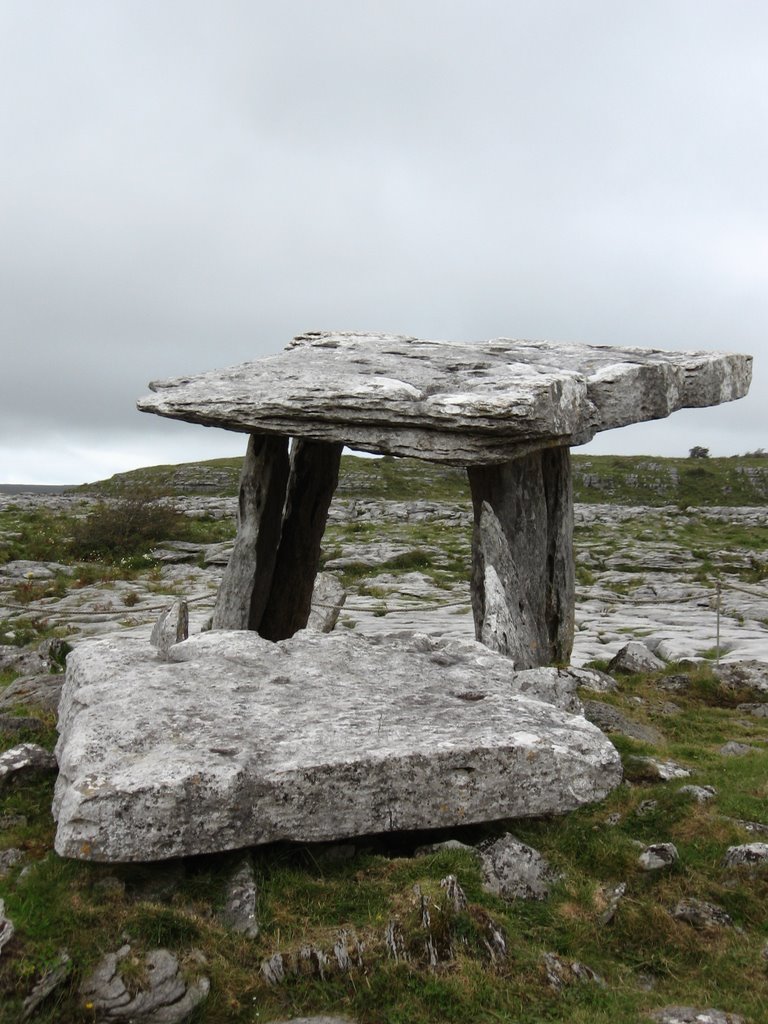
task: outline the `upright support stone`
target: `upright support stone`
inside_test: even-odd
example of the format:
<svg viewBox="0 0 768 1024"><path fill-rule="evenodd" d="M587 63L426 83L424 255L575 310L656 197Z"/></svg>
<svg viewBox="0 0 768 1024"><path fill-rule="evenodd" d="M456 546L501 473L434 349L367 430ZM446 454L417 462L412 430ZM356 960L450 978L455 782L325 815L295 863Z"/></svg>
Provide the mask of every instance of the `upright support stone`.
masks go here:
<svg viewBox="0 0 768 1024"><path fill-rule="evenodd" d="M282 436L250 435L240 481L237 539L217 597L212 624L214 629L259 629L270 594L281 531L282 516L289 473L288 438Z"/></svg>
<svg viewBox="0 0 768 1024"><path fill-rule="evenodd" d="M261 636L274 641L287 639L306 626L309 618L314 584L319 565L321 545L331 501L337 485L342 445L295 438L291 453L291 466L280 541L270 595L259 630Z"/></svg>
<svg viewBox="0 0 768 1024"><path fill-rule="evenodd" d="M468 468L474 510L473 559L471 590L476 637L487 646L510 657L516 668L523 669L568 661L572 650L574 613L573 532L573 503L569 448L560 447L541 450L500 465Z"/></svg>

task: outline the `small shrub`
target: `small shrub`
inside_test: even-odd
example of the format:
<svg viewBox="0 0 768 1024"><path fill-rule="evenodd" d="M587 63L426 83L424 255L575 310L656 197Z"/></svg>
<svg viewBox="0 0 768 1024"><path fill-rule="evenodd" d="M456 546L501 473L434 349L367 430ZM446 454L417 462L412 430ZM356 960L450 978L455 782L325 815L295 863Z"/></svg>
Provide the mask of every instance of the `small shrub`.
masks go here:
<svg viewBox="0 0 768 1024"><path fill-rule="evenodd" d="M160 541L179 534L184 524L182 516L151 492L139 488L103 502L96 506L84 519L74 524L70 544L70 552L73 558L89 561L100 559L115 561L143 554Z"/></svg>

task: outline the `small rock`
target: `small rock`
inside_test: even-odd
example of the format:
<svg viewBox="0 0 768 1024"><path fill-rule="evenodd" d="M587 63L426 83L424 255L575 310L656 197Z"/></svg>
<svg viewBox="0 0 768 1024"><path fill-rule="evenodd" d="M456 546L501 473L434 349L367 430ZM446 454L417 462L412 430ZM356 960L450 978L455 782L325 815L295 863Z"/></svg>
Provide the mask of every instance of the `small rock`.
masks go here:
<svg viewBox="0 0 768 1024"><path fill-rule="evenodd" d="M768 835L768 824L740 819L725 818L748 832L763 835Z"/></svg>
<svg viewBox="0 0 768 1024"><path fill-rule="evenodd" d="M610 675L597 669L591 668L577 668L574 666L570 666L568 671L575 679L578 685L593 692L608 693L617 690L617 683Z"/></svg>
<svg viewBox="0 0 768 1024"><path fill-rule="evenodd" d="M10 848L0 852L0 879L6 878L13 867L20 863L24 859L24 855L23 851L17 848Z"/></svg>
<svg viewBox="0 0 768 1024"><path fill-rule="evenodd" d="M715 1009L699 1009L681 1006L669 1006L649 1013L650 1018L658 1024L747 1024L746 1020L742 1015L729 1013Z"/></svg>
<svg viewBox="0 0 768 1024"><path fill-rule="evenodd" d="M560 957L556 953L546 952L542 955L547 981L552 989L559 992L565 987L579 982L594 983L604 988L605 982L593 969L578 961L570 961Z"/></svg>
<svg viewBox="0 0 768 1024"><path fill-rule="evenodd" d="M168 608L162 612L153 628L150 640L151 644L157 648L161 657L165 657L172 646L187 639L189 635L189 615L187 601L177 600Z"/></svg>
<svg viewBox="0 0 768 1024"><path fill-rule="evenodd" d="M640 802L635 811L635 815L638 817L646 817L654 812L658 806L658 800L647 799Z"/></svg>
<svg viewBox="0 0 768 1024"><path fill-rule="evenodd" d="M0 708L29 707L40 707L47 711L57 712L64 680L64 676L60 674L45 673L20 676L0 692Z"/></svg>
<svg viewBox="0 0 768 1024"><path fill-rule="evenodd" d="M673 761L660 761L651 757L637 756L629 756L628 762L640 769L645 777L652 780L668 781L673 779L690 777L691 772Z"/></svg>
<svg viewBox="0 0 768 1024"><path fill-rule="evenodd" d="M663 741L663 737L659 731L651 726L641 724L628 719L617 709L610 705L598 701L586 700L584 704L584 714L586 718L606 733L615 733L653 744L658 744Z"/></svg>
<svg viewBox="0 0 768 1024"><path fill-rule="evenodd" d="M678 789L678 793L690 796L701 804L713 799L717 796L717 792L716 788L710 785L700 786L691 784L687 784Z"/></svg>
<svg viewBox="0 0 768 1024"><path fill-rule="evenodd" d="M608 665L608 672L643 673L652 673L659 672L665 667L665 663L655 656L646 645L638 641L631 641L624 646L614 657Z"/></svg>
<svg viewBox="0 0 768 1024"><path fill-rule="evenodd" d="M107 954L83 983L80 992L98 1016L110 1021L162 1022L162 1024L180 1024L190 1016L195 1007L207 997L210 987L209 979L198 972L195 980L189 981L176 956L166 949L158 949L148 952L142 962L137 958L136 963L147 983L136 993L134 987L129 991L120 973L120 965L131 953L131 946L125 945L115 953ZM192 957L200 968L204 964L204 958L198 953Z"/></svg>
<svg viewBox="0 0 768 1024"><path fill-rule="evenodd" d="M723 756L743 756L751 753L758 752L758 748L735 741L729 741L719 748L718 753Z"/></svg>
<svg viewBox="0 0 768 1024"><path fill-rule="evenodd" d="M261 930L256 916L257 894L253 866L250 858L246 857L238 865L228 881L224 907L219 916L224 926L237 933L242 934L249 938L256 938Z"/></svg>
<svg viewBox="0 0 768 1024"><path fill-rule="evenodd" d="M28 997L24 1000L22 1010L22 1020L27 1020L42 1002L60 985L65 981L69 974L72 966L70 958L66 952L62 952L55 965L44 973L35 985Z"/></svg>
<svg viewBox="0 0 768 1024"><path fill-rule="evenodd" d="M691 686L691 676L684 674L674 674L659 679L656 685L662 689L673 692L684 692Z"/></svg>
<svg viewBox="0 0 768 1024"><path fill-rule="evenodd" d="M329 633L334 629L341 610L346 600L346 592L338 577L331 573L319 573L315 579L307 628L324 633Z"/></svg>
<svg viewBox="0 0 768 1024"><path fill-rule="evenodd" d="M613 812L605 819L605 823L609 826L613 827L619 824L622 820L622 814L619 812Z"/></svg>
<svg viewBox="0 0 768 1024"><path fill-rule="evenodd" d="M54 771L58 768L55 756L37 744L26 743L10 749L0 755L0 789L11 779L23 775L31 774L37 771Z"/></svg>
<svg viewBox="0 0 768 1024"><path fill-rule="evenodd" d="M435 854L445 851L465 851L477 856L478 852L476 848L456 840L451 839L441 842L417 847L414 851L414 857L420 857Z"/></svg>
<svg viewBox="0 0 768 1024"><path fill-rule="evenodd" d="M768 717L768 703L743 703L738 705L737 710L755 717Z"/></svg>
<svg viewBox="0 0 768 1024"><path fill-rule="evenodd" d="M455 914L467 908L467 898L455 875L451 874L441 880L440 885L445 891L446 900L449 907Z"/></svg>
<svg viewBox="0 0 768 1024"><path fill-rule="evenodd" d="M553 704L565 711L575 714L582 714L582 704L576 693L579 684L571 671L549 667L536 667L515 672L512 682L513 692Z"/></svg>
<svg viewBox="0 0 768 1024"><path fill-rule="evenodd" d="M722 663L713 667L713 672L723 685L733 689L750 689L759 693L768 693L768 664L755 660Z"/></svg>
<svg viewBox="0 0 768 1024"><path fill-rule="evenodd" d="M723 862L726 867L748 867L757 868L768 864L768 843L757 842L743 845L732 846L727 849Z"/></svg>
<svg viewBox="0 0 768 1024"><path fill-rule="evenodd" d="M10 941L14 934L15 930L13 923L5 914L5 907L4 900L0 898L0 954L6 944Z"/></svg>
<svg viewBox="0 0 768 1024"><path fill-rule="evenodd" d="M692 898L684 898L679 901L671 912L672 917L687 923L698 929L707 931L734 925L732 919L723 908L709 902Z"/></svg>
<svg viewBox="0 0 768 1024"><path fill-rule="evenodd" d="M643 870L648 871L660 870L670 866L679 859L678 851L672 843L658 843L647 846L640 855L638 859L638 863Z"/></svg>
<svg viewBox="0 0 768 1024"><path fill-rule="evenodd" d="M508 833L496 840L478 846L481 858L481 866L484 879L483 888L488 892L507 899L543 900L548 896L551 888L561 877L538 851L517 840Z"/></svg>
<svg viewBox="0 0 768 1024"><path fill-rule="evenodd" d="M598 920L601 925L607 925L612 922L616 914L620 901L625 895L627 886L624 881L613 887L601 887L599 894L600 899L605 905L605 909L598 915Z"/></svg>

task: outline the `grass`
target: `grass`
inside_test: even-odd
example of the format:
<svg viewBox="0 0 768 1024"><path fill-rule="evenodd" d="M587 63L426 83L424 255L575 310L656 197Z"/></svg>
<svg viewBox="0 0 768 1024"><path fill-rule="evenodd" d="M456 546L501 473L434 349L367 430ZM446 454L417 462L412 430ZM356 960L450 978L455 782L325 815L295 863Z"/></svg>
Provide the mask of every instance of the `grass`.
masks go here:
<svg viewBox="0 0 768 1024"><path fill-rule="evenodd" d="M195 857L165 865L101 865L64 860L53 853L52 778L46 775L0 788L0 849L21 848L25 859L0 880L0 893L17 934L0 955L0 1024L18 1024L23 998L64 947L73 961L69 979L39 1008L33 1020L45 1024L94 1024L78 990L83 979L104 954L129 940L133 952L125 967L131 987L141 987L144 953L163 945L184 957L197 948L206 956L211 995L190 1024L252 1024L310 1014L344 1014L365 1024L540 1024L640 1024L652 1008L677 1003L741 1012L753 1024L768 1020L768 972L761 952L768 942L768 870L750 875L722 868L726 847L756 840L737 820L768 822L768 720L740 713L737 705L756 696L723 688L707 664L671 665L653 676L621 676L617 692L599 696L630 718L656 727L665 738L656 746L614 735L629 780L601 803L560 818L468 826L445 833L356 838L342 850L330 844L274 844L251 851L258 886L259 937L250 941L225 929L218 918L234 859L229 855ZM17 583L20 617L0 622L0 643L26 645L47 634L34 602L64 588L142 579L153 569L145 549L170 536L152 536L136 553L78 561L69 545L79 513L57 517L10 509L0 512L0 563L19 557L59 561L74 567L74 576ZM347 567L343 578L386 610L387 588L365 582L374 575L420 572L446 588L468 578L471 528L432 521L405 523L375 519L330 526L324 541L326 559L385 541L396 553L375 568L361 562ZM700 553L708 586L728 555L732 580L748 579L736 556L766 551L766 531L650 512L577 530L577 545L594 560L576 572L582 586L594 585L603 559L641 543L654 550L663 542ZM765 460L651 460L575 457L578 500L585 500L579 465L615 490L610 500L648 503L649 492L663 504L695 504L705 491L714 504L726 504L725 489L740 481L734 504L760 483L742 470L765 467ZM544 902L507 902L484 891L477 859L460 849L415 856L418 845L450 836L474 844L507 830L539 850L564 876ZM343 457L340 500L427 500L470 508L464 474L407 460L366 460ZM203 467L158 467L136 474L141 485L166 494L202 479L201 493L234 493L240 460L216 460ZM678 792L681 782L651 783L629 758L639 754L675 760L691 769L690 783L715 785L717 799L702 806ZM671 917L670 909L683 897L707 900L725 908L739 928L705 934ZM573 983L557 994L547 982L542 956L547 951L588 964L606 984ZM681 858L670 870L648 874L637 865L637 843L675 842ZM52 749L56 738L52 716L24 709L41 723L27 732L0 732L0 751L29 738ZM185 521L172 528L180 539L214 542L232 536L232 522ZM333 966L332 950L344 930L349 950L360 941L363 961L344 973ZM290 969L284 983L270 987L260 974L261 963L278 952ZM601 924L606 889L623 881L628 885L613 922ZM439 882L450 874L457 876L469 905L452 911ZM490 923L505 937L508 955L494 959L489 950ZM758 748L743 757L724 757L718 749L730 739ZM428 908L439 962L431 965L421 902ZM409 959L394 958L385 941L390 927ZM687 681L680 692L663 689L668 675L684 675ZM102 485L102 494L117 494L131 474ZM605 500L606 490L591 486L586 500ZM117 599L127 609L134 607L130 589ZM330 959L319 978L317 950ZM16 672L3 670L0 688L12 682ZM682 482L668 492L673 468ZM621 583L616 592L631 593L634 583ZM152 586L162 588L157 568Z"/></svg>

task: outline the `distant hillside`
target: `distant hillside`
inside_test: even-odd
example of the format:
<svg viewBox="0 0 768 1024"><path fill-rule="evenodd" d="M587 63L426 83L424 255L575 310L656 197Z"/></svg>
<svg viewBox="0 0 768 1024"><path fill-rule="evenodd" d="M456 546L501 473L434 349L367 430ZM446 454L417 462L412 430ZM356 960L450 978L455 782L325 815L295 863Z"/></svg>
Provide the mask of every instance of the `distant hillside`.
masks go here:
<svg viewBox="0 0 768 1024"><path fill-rule="evenodd" d="M573 458L576 502L658 506L663 505L762 505L768 503L768 458L754 457L706 458L665 458L650 456L591 456L575 454ZM466 500L469 494L463 470L410 459L369 459L351 455L343 457L339 491L344 497L387 498L394 500ZM86 485L81 489L106 493L137 486L159 493L229 495L236 494L242 461L239 457L176 465L149 467L113 476L108 480Z"/></svg>

